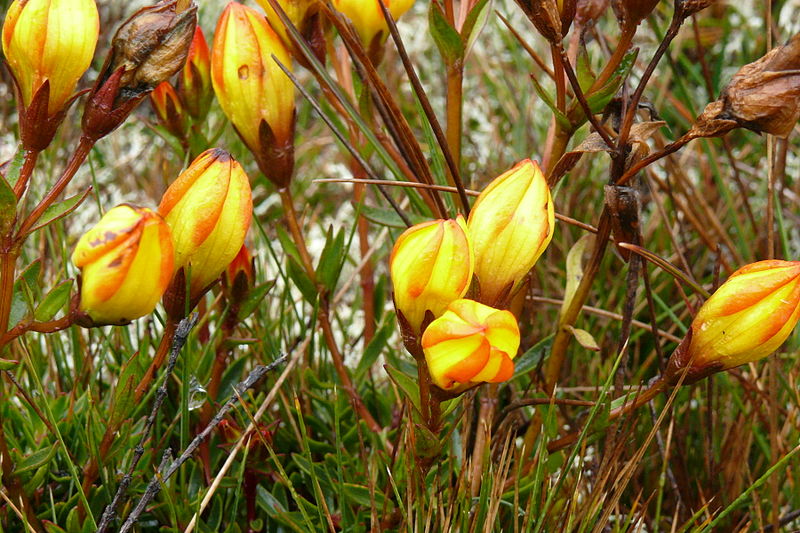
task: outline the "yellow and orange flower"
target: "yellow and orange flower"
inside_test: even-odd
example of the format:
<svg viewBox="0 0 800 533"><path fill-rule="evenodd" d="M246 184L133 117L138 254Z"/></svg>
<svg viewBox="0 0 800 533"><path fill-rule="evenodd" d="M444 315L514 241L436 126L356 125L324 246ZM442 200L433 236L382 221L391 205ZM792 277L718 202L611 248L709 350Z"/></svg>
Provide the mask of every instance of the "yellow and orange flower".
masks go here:
<svg viewBox="0 0 800 533"><path fill-rule="evenodd" d="M173 247L169 228L160 215L150 209L124 204L107 211L95 227L81 237L72 255L72 262L81 269L82 279L80 298L80 310L91 318L94 325L111 324L124 324L152 312L165 291L173 274Z"/></svg>
<svg viewBox="0 0 800 533"><path fill-rule="evenodd" d="M28 107L45 82L49 82L49 94L47 113L53 115L61 111L74 92L75 85L91 63L99 33L99 18L95 0L15 0L9 8L4 21L2 34L3 52L18 84L24 106Z"/></svg>
<svg viewBox="0 0 800 533"><path fill-rule="evenodd" d="M538 165L527 158L492 181L480 195L469 215L468 226L475 257L475 273L480 291L480 301L488 305L504 306L551 241L554 227L554 207L547 182Z"/></svg>
<svg viewBox="0 0 800 533"><path fill-rule="evenodd" d="M201 27L197 25L188 53L186 63L180 74L180 84L179 93L187 111L195 120L201 120L207 115L213 96L213 90L210 73L210 51Z"/></svg>
<svg viewBox="0 0 800 533"><path fill-rule="evenodd" d="M279 168L274 159L293 146L294 116L294 85L272 57L291 70L291 57L283 42L261 13L236 2L230 2L220 17L214 37L211 58L211 72L213 87L223 111L245 143L255 156L261 169L269 179L285 185L290 177L290 170Z"/></svg>
<svg viewBox="0 0 800 533"><path fill-rule="evenodd" d="M688 365L687 382L695 381L711 373L736 367L768 356L780 347L790 334L800 318L800 261L767 260L754 263L741 268L732 274L702 306L691 324L690 332L672 356L668 368L668 375L672 381L676 381Z"/></svg>
<svg viewBox="0 0 800 533"><path fill-rule="evenodd" d="M463 216L459 216L456 220L436 220L416 225L406 230L396 241L390 259L390 272L394 290L394 301L397 310L417 337L421 334L422 327L428 313L434 318L440 316L451 302L464 296L469 288L473 273L473 257Z"/></svg>
<svg viewBox="0 0 800 533"><path fill-rule="evenodd" d="M520 335L516 319L510 311L496 309L468 299L460 299L451 303L443 315L432 322L426 329L422 337L422 346L430 375L434 383L442 389L452 389L458 386L486 382L495 383L505 381L512 377L514 370L513 360L517 353L520 342Z"/></svg>
<svg viewBox="0 0 800 533"><path fill-rule="evenodd" d="M388 36L388 27L378 0L333 0L334 8L350 19L366 47L370 47L374 39L382 39ZM383 0L395 21L413 6L415 0Z"/></svg>
<svg viewBox="0 0 800 533"><path fill-rule="evenodd" d="M198 295L220 276L242 247L252 216L252 195L248 177L240 164L222 149L210 149L196 158L169 187L163 196L158 210L171 228L175 247L175 268L185 268L186 275L191 277L190 291L193 296Z"/></svg>

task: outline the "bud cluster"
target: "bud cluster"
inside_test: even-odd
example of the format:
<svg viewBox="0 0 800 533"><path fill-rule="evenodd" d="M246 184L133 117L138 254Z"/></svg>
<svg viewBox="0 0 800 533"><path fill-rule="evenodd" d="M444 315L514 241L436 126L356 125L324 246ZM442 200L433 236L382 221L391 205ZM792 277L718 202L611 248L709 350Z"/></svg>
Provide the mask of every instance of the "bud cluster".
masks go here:
<svg viewBox="0 0 800 533"><path fill-rule="evenodd" d="M166 293L165 305L170 316L183 315L187 306L192 307L223 273L242 248L252 214L252 201L249 180L241 166L225 150L211 149L200 155L168 188L157 211L124 204L108 211L98 224L81 238L72 256L73 263L80 269L82 278L79 305L75 313L81 325L124 324L151 312Z"/></svg>
<svg viewBox="0 0 800 533"><path fill-rule="evenodd" d="M168 80L162 81L151 93L150 100L159 122L168 132L182 140L186 139L190 124L203 124L208 113L213 95L210 73L210 51L202 29L197 25L189 48L185 64L179 74L179 83L177 88Z"/></svg>
<svg viewBox="0 0 800 533"><path fill-rule="evenodd" d="M396 241L389 261L398 320L406 347L417 358L424 356L433 382L442 389L455 390L475 383L505 381L513 372L513 360L519 346L519 331L515 316L507 309L539 257L552 239L554 224L554 213L551 195L544 176L535 161L525 160L491 182L478 198L466 222L460 215L456 220L440 220L419 224L408 229Z"/></svg>

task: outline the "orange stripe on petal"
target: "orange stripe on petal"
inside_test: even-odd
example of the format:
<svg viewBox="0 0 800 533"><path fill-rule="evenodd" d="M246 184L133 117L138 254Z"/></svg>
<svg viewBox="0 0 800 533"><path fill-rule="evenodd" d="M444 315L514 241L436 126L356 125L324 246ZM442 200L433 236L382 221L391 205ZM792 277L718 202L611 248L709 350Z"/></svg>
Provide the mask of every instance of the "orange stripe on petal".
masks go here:
<svg viewBox="0 0 800 533"><path fill-rule="evenodd" d="M467 355L457 364L453 366L444 373L445 377L460 383L467 383L484 368L489 359L491 351L491 347L486 339L484 339L478 349Z"/></svg>

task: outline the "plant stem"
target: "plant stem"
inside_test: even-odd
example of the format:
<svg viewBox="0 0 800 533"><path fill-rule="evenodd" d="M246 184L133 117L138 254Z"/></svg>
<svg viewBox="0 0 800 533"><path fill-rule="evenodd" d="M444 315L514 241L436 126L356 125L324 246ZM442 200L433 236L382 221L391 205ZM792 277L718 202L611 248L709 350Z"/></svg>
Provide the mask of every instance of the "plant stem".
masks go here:
<svg viewBox="0 0 800 533"><path fill-rule="evenodd" d="M13 295L15 276L15 268L16 262L19 252L19 247L14 245L10 234L3 237L2 249L0 251L0 333L5 334L8 329Z"/></svg>
<svg viewBox="0 0 800 533"><path fill-rule="evenodd" d="M52 188L48 191L44 197L24 220L20 226L15 240L19 241L23 240L49 206L53 204L70 182L90 152L96 141L85 136L82 136L69 162L61 175Z"/></svg>
<svg viewBox="0 0 800 533"><path fill-rule="evenodd" d="M342 355L336 343L329 317L329 304L325 290L317 284L316 274L311 257L302 234L296 212L294 208L292 195L288 188L282 188L278 190L284 210L284 217L289 228L290 233L296 245L307 276L318 287L319 301L319 308L318 319L336 371L345 390L359 415L367 424L371 431L380 432L382 429L369 411L355 388L344 364Z"/></svg>
<svg viewBox="0 0 800 533"><path fill-rule="evenodd" d="M450 154L452 155L456 169L461 169L462 116L463 102L463 61L459 59L451 64L447 64L447 87L446 110L446 136ZM451 185L455 185L455 179L448 171L448 180Z"/></svg>
<svg viewBox="0 0 800 533"><path fill-rule="evenodd" d="M18 477L14 473L14 465L7 445L3 426L4 422L0 413L0 472L2 472L2 485L8 494L9 499L19 506L24 512L29 523L35 531L42 531L44 530L34 511ZM0 400L3 400L2 395L0 395Z"/></svg>
<svg viewBox="0 0 800 533"><path fill-rule="evenodd" d="M568 306L560 317L549 357L545 368L544 375L545 391L551 395L560 376L571 334L567 327L574 324L587 298L607 246L611 230L610 217L605 206L600 217L600 221L598 225L598 232L595 238L591 257L584 270L583 276Z"/></svg>
<svg viewBox="0 0 800 533"><path fill-rule="evenodd" d="M601 88L611 77L628 52L635 34L636 26L625 25L622 29L619 41L612 55L609 59L604 68L598 76L593 84L587 92L589 94Z"/></svg>
<svg viewBox="0 0 800 533"><path fill-rule="evenodd" d="M135 390L135 402L139 402L146 392L156 373L163 363L170 349L178 323L173 318L168 318L165 324L162 338L155 354L153 360Z"/></svg>
<svg viewBox="0 0 800 533"><path fill-rule="evenodd" d="M667 381L661 377L649 385L649 387L636 396L632 402L612 410L609 415L609 421L615 420L634 411L647 404L667 388ZM569 446L577 441L582 431L578 431L565 436L557 440L549 442L547 448L549 453L553 453Z"/></svg>
<svg viewBox="0 0 800 533"><path fill-rule="evenodd" d="M24 193L33 171L37 162L40 151L36 150L26 150L23 165L16 183L14 185L14 192L18 200Z"/></svg>

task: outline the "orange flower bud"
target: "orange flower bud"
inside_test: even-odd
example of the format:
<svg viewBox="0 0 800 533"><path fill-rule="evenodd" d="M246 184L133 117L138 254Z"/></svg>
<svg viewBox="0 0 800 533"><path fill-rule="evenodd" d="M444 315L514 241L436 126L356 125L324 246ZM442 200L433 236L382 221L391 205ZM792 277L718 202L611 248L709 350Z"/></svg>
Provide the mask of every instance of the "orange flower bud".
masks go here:
<svg viewBox="0 0 800 533"><path fill-rule="evenodd" d="M72 255L72 263L81 270L82 278L80 301L80 310L90 318L84 325L125 324L152 311L164 293L173 275L173 247L169 228L161 216L149 209L123 204L108 211L95 227L81 237Z"/></svg>
<svg viewBox="0 0 800 533"><path fill-rule="evenodd" d="M230 2L219 19L213 42L211 58L211 73L213 86L220 105L242 139L255 156L260 168L268 178L279 186L288 185L293 167L294 107L294 85L273 59L273 54L286 68L291 68L291 57L283 43L263 15L252 9L236 2Z"/></svg>
<svg viewBox="0 0 800 533"><path fill-rule="evenodd" d="M186 275L191 277L190 291L193 296L199 294L218 278L241 249L252 215L252 203L251 190L248 177L241 166L226 151L219 149L210 149L198 156L169 187L163 196L158 210L171 228L175 247L175 268L186 268Z"/></svg>
<svg viewBox="0 0 800 533"><path fill-rule="evenodd" d="M94 0L14 0L6 14L2 32L3 51L16 83L20 114L19 119L21 136L25 149L42 150L50 144L60 123L78 81L90 65L98 38L99 28L98 12Z"/></svg>
<svg viewBox="0 0 800 533"><path fill-rule="evenodd" d="M520 335L516 319L511 312L490 307L468 299L460 299L451 303L444 314L428 325L422 338L422 344L429 372L434 383L442 389L451 389L454 385L486 382L495 383L509 380L515 371L512 359L516 356L520 341Z"/></svg>
<svg viewBox="0 0 800 533"><path fill-rule="evenodd" d="M390 259L390 272L394 290L394 301L401 327L406 326L417 338L421 333L426 319L433 319L443 314L451 302L464 296L468 289L472 278L474 261L463 216L459 216L456 220L437 220L418 224L406 230L395 243Z"/></svg>
<svg viewBox="0 0 800 533"><path fill-rule="evenodd" d="M186 63L180 74L181 83L179 93L188 113L196 120L202 120L207 115L213 96L213 91L210 73L210 53L207 42L201 27L197 25L189 50Z"/></svg>
<svg viewBox="0 0 800 533"><path fill-rule="evenodd" d="M369 48L374 39L384 39L388 34L388 27L378 0L333 0L333 4L336 10L348 17L357 31L365 46ZM395 21L413 6L415 0L383 0Z"/></svg>
<svg viewBox="0 0 800 533"><path fill-rule="evenodd" d="M249 290L254 284L255 280L253 260L247 246L243 244L236 256L227 267L225 274L225 283L230 299L237 302L243 300Z"/></svg>
<svg viewBox="0 0 800 533"><path fill-rule="evenodd" d="M99 33L99 16L94 0L14 0L7 12L3 27L3 51L20 89L24 105L28 107L45 82L49 82L49 97L47 111L51 116L61 110L71 96L78 81L91 63Z"/></svg>
<svg viewBox="0 0 800 533"><path fill-rule="evenodd" d="M534 265L552 239L554 224L554 208L547 182L537 163L526 159L491 182L480 195L470 213L468 225L475 256L475 273L480 289L480 300L488 305L505 306L509 298Z"/></svg>
<svg viewBox="0 0 800 533"><path fill-rule="evenodd" d="M165 127L172 134L180 138L185 137L188 125L181 100L172 85L167 80L158 85L150 95L151 103L161 125Z"/></svg>
<svg viewBox="0 0 800 533"><path fill-rule="evenodd" d="M766 357L779 348L788 337L800 318L800 261L765 260L748 265L734 272L701 307L694 319L688 334L670 358L667 375L672 382L677 382L688 365L689 369L684 384L696 381L715 372L729 369Z"/></svg>

